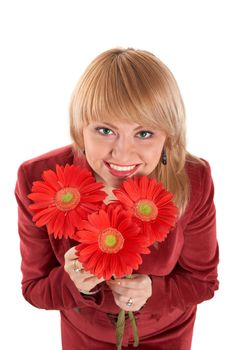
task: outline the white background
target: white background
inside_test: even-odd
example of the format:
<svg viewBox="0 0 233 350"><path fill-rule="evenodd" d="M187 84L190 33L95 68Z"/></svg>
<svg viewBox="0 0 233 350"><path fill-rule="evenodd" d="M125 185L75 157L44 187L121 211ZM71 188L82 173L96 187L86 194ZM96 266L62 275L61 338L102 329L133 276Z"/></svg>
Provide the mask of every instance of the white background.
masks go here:
<svg viewBox="0 0 233 350"><path fill-rule="evenodd" d="M1 252L0 257L1 278L0 299L1 328L0 349L12 350L15 346L20 350L60 350L60 324L58 312L39 310L26 303L21 294L21 277L16 205L13 193L17 169L21 162L45 152L70 143L68 120L68 108L71 94L76 83L86 66L102 51L118 46L149 50L159 57L173 72L178 82L186 105L188 126L188 149L193 153L206 159L210 162L216 189L215 199L218 215L218 237L220 246L221 262L219 270L220 288L214 299L199 305L192 350L219 349L225 342L227 350L233 348L231 315L233 310L232 297L233 293L232 228L232 135L232 90L233 72L232 35L233 31L231 1L185 0L176 1L96 0L75 1L69 0L20 0L0 0L0 116L1 166L0 177Z"/></svg>

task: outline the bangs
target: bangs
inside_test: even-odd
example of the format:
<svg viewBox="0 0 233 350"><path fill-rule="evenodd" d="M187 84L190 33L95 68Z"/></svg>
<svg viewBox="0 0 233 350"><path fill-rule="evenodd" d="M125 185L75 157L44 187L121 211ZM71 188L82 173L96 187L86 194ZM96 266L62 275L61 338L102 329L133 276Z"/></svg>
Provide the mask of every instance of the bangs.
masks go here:
<svg viewBox="0 0 233 350"><path fill-rule="evenodd" d="M114 122L114 120L132 122L148 127L152 127L157 128L163 131L168 135L173 135L175 124L170 122L172 118L174 123L174 114L171 110L172 104L172 94L169 90L169 86L161 69L161 62L156 64L155 57L151 54L146 53L147 61L145 59L143 52L138 52L130 51L130 55L126 52L119 54L113 53L112 56L105 60L104 55L100 55L98 59L91 64L81 80L78 88L76 91L76 118L82 125L86 125L94 121L99 121Z"/></svg>

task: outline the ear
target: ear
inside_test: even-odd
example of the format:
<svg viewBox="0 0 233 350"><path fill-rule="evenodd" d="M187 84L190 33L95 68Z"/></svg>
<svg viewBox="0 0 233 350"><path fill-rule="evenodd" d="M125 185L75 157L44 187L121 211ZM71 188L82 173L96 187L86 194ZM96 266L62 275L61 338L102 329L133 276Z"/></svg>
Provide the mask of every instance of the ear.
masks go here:
<svg viewBox="0 0 233 350"><path fill-rule="evenodd" d="M174 140L170 137L168 136L167 135L164 143L163 148L167 150L171 150L172 146L173 148Z"/></svg>

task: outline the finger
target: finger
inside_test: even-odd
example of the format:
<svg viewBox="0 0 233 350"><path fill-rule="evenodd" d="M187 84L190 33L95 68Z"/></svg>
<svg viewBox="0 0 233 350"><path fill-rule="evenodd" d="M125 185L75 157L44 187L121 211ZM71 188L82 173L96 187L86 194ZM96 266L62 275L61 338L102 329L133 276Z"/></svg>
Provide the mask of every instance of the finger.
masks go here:
<svg viewBox="0 0 233 350"><path fill-rule="evenodd" d="M86 278L83 280L81 279L82 277L75 280L74 281L74 282L79 290L84 290L89 291L98 285L103 282L103 279L100 279L95 276L90 277Z"/></svg>
<svg viewBox="0 0 233 350"><path fill-rule="evenodd" d="M121 288L130 289L144 290L146 284L151 281L147 275L133 275L131 279L126 278L111 280L110 280L106 283L112 288L110 289L118 290L116 289L120 286Z"/></svg>
<svg viewBox="0 0 233 350"><path fill-rule="evenodd" d="M137 311L141 309L145 304L147 299L143 298L127 297L120 295L116 293L113 293L114 298L116 305L117 305L122 309L126 311ZM129 300L131 304L129 305L128 306Z"/></svg>
<svg viewBox="0 0 233 350"><path fill-rule="evenodd" d="M87 281L88 283L88 279L92 279L96 284L104 281L104 278L99 278L96 276L92 274L88 271L86 271L83 267L82 263L77 260L79 259L75 259L71 261L71 263L74 273L78 275L80 281Z"/></svg>
<svg viewBox="0 0 233 350"><path fill-rule="evenodd" d="M96 283L94 284L98 284L104 282L105 280L103 277L101 278L96 277L98 276L92 275L94 277L92 277L94 282Z"/></svg>
<svg viewBox="0 0 233 350"><path fill-rule="evenodd" d="M136 290L138 289L126 288L122 288L118 286L113 286L115 287L110 289L112 289L112 292L125 297L126 298L130 298L131 296L136 297L138 297L140 295L140 291Z"/></svg>
<svg viewBox="0 0 233 350"><path fill-rule="evenodd" d="M97 284L103 283L102 282L105 280L102 278L100 279L93 275L87 274L86 273L82 276L83 280L82 278L82 283L90 284L89 283L96 285Z"/></svg>
<svg viewBox="0 0 233 350"><path fill-rule="evenodd" d="M92 289L98 285L99 284L103 282L103 279L99 279L95 276L93 277L91 277L87 278L81 282L79 282L79 289L82 289L88 291Z"/></svg>
<svg viewBox="0 0 233 350"><path fill-rule="evenodd" d="M79 262L77 258L76 259L70 260L69 264L75 273L83 273L83 271L85 271L81 262Z"/></svg>
<svg viewBox="0 0 233 350"><path fill-rule="evenodd" d="M83 268L82 265L78 260L79 259L67 260L65 256L64 270L70 274L71 273L76 273L81 272Z"/></svg>
<svg viewBox="0 0 233 350"><path fill-rule="evenodd" d="M131 297L137 298L142 297L143 297L145 293L141 290L134 289L128 288L115 287L113 290L111 287L112 292L123 297L123 298L128 299Z"/></svg>
<svg viewBox="0 0 233 350"><path fill-rule="evenodd" d="M67 261L70 260L77 259L76 251L75 247L70 248L67 252L66 252L64 256Z"/></svg>
<svg viewBox="0 0 233 350"><path fill-rule="evenodd" d="M93 277L90 273L89 273L84 270L79 271L75 270L72 269L70 273L70 277L77 287L79 289L89 290L91 285L96 284L92 281ZM95 279L96 279L95 275L94 278Z"/></svg>

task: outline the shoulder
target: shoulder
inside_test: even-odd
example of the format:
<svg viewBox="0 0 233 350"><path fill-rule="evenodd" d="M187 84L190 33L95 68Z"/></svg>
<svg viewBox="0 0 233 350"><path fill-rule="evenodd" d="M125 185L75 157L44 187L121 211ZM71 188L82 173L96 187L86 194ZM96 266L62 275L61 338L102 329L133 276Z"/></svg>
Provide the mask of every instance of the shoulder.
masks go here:
<svg viewBox="0 0 233 350"><path fill-rule="evenodd" d="M185 165L190 184L190 186L195 188L197 189L201 189L206 181L208 181L207 182L212 180L211 173L211 169L209 164L208 161L204 160L205 159L200 159L200 161L190 160L188 158Z"/></svg>
<svg viewBox="0 0 233 350"><path fill-rule="evenodd" d="M200 160L201 161L188 159L186 162L185 166L188 177L191 185L199 187L203 182L203 178L211 179L211 169L209 163L204 159L200 158Z"/></svg>
<svg viewBox="0 0 233 350"><path fill-rule="evenodd" d="M36 157L28 160L21 164L18 171L18 177L19 179L22 175L27 178L29 182L39 180L43 171L48 169L55 170L56 164L63 165L67 164L72 164L74 156L72 147L73 146L69 145L64 147L56 149Z"/></svg>
<svg viewBox="0 0 233 350"><path fill-rule="evenodd" d="M193 212L193 210L204 205L208 202L213 202L214 196L214 186L211 173L211 168L208 162L204 159L200 159L200 162L191 160L186 160L186 171L188 176L190 189L189 200L188 206L186 210L186 213L190 211Z"/></svg>

